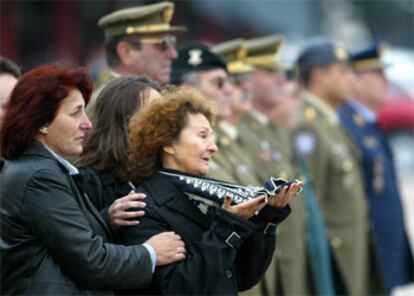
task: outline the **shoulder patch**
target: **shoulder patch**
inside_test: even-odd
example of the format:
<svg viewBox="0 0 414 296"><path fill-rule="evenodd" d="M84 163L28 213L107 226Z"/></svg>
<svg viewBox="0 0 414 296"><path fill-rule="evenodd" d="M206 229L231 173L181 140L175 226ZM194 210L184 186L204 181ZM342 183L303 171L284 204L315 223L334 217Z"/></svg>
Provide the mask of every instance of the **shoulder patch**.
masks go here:
<svg viewBox="0 0 414 296"><path fill-rule="evenodd" d="M313 121L316 117L316 111L315 109L311 107L307 107L304 112L304 114L306 121Z"/></svg>
<svg viewBox="0 0 414 296"><path fill-rule="evenodd" d="M310 132L299 132L294 138L294 145L296 153L300 155L301 156L306 156L310 155L314 152L316 144L316 140L314 134Z"/></svg>

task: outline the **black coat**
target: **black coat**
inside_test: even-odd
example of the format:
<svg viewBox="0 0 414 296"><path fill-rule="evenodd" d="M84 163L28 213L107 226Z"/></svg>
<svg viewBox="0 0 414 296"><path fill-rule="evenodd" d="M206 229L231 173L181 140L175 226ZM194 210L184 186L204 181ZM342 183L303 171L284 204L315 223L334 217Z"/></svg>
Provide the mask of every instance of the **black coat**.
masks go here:
<svg viewBox="0 0 414 296"><path fill-rule="evenodd" d="M71 295L76 294L111 294L113 289L138 288L149 284L152 278L151 261L148 251L142 246L127 247L110 244L111 232L87 197L79 192L66 168L57 161L50 152L37 142L33 142L21 156L11 161L5 161L1 174L1 195L0 216L1 234L0 238L1 294Z"/></svg>
<svg viewBox="0 0 414 296"><path fill-rule="evenodd" d="M174 231L181 236L186 245L187 257L184 261L156 268L151 286L147 289L133 292L137 294L193 295L234 295L255 285L260 280L270 263L275 247L275 227L269 227L264 230L268 222L255 223L241 219L219 207L212 215L205 215L181 192L164 176L157 173L138 187L136 191L147 193L145 215L140 221L140 225L134 227L121 228L120 236L121 242L127 245L131 245L144 242L151 236L164 231ZM285 218L291 210L287 207L276 211L275 220L279 222Z"/></svg>

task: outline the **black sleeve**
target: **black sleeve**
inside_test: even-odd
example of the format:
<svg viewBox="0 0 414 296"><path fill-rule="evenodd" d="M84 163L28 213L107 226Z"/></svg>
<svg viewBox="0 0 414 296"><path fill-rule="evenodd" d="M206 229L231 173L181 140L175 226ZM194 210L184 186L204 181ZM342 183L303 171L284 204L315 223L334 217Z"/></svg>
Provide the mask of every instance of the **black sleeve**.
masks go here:
<svg viewBox="0 0 414 296"><path fill-rule="evenodd" d="M99 177L97 173L93 168L87 167L79 168L79 174L83 177L75 180L77 185L81 191L88 195L89 198L99 212L107 207L107 202L103 195L103 187Z"/></svg>
<svg viewBox="0 0 414 296"><path fill-rule="evenodd" d="M53 170L41 170L33 175L27 186L23 204L23 211L26 221L36 236L50 252L66 275L79 284L91 289L124 289L139 288L149 284L152 277L152 267L149 252L142 246L122 246L105 243L102 237L94 234L89 222L82 211L78 202L76 193L72 192L65 174L58 174Z"/></svg>
<svg viewBox="0 0 414 296"><path fill-rule="evenodd" d="M256 224L256 230L253 235L246 239L238 253L235 263L235 271L237 276L239 292L249 289L259 282L259 281L264 275L271 262L276 244L276 230L277 224L281 222L290 214L291 210L290 206L288 205L283 208L274 208L267 206L261 211L259 215L249 219Z"/></svg>
<svg viewBox="0 0 414 296"><path fill-rule="evenodd" d="M253 223L241 219L219 208L216 212L212 223L208 229L203 233L200 240L192 242L186 242L187 256L185 260L165 266L156 268L152 285L160 294L169 295L211 295L217 292L217 285L229 270L233 270L235 260L238 255L240 247L247 238L255 231L255 227ZM146 214L141 220L139 227L132 227L123 229L121 234L122 242L128 245L132 244L141 243L154 235L164 231L171 231L164 219L157 214L156 209L147 206L146 210Z"/></svg>

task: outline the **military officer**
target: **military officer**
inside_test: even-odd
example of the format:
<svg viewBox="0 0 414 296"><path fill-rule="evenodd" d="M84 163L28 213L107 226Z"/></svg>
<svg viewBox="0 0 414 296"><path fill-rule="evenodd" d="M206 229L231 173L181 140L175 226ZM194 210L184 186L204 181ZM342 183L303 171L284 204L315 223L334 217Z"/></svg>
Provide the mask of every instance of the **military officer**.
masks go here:
<svg viewBox="0 0 414 296"><path fill-rule="evenodd" d="M383 43L375 42L352 53L350 58L352 68L355 74L351 82L351 100L338 109L342 123L362 154L362 165L365 184L365 190L368 200L372 234L374 238L374 245L381 273L387 293L391 293L391 289L399 285L403 285L413 281L413 260L404 226L404 218L391 149L386 136L378 125L376 118L376 112L387 98L387 80L384 73L384 65L381 60L381 54L383 50Z"/></svg>
<svg viewBox="0 0 414 296"><path fill-rule="evenodd" d="M251 110L251 99L252 95L251 90L251 75L254 68L245 62L246 51L244 43L242 39L233 39L213 46L211 50L225 59L227 63L227 71L232 84L232 92L229 98L230 112L228 116L218 123L216 131L219 150L217 154L217 159L222 158L226 161L231 163L231 170L237 181L245 185L261 186L265 181L261 181L259 177L257 168L254 162L254 155L251 155L241 141L240 133L237 127L243 115ZM223 167L225 162L221 161Z"/></svg>
<svg viewBox="0 0 414 296"><path fill-rule="evenodd" d="M309 41L300 52L296 65L303 93L302 92L303 105L300 110L299 121L293 135L295 150L306 162L310 169L312 182L324 214L329 237L332 246L335 271L335 286L337 294L368 295L368 223L366 202L361 177L356 158L357 154L348 139L345 130L341 127L339 119L335 109L349 97L349 87L350 71L347 64L348 54L345 49L324 38L317 38Z"/></svg>
<svg viewBox="0 0 414 296"><path fill-rule="evenodd" d="M170 78L172 61L177 58L176 45L176 37L171 33L186 31L186 27L170 25L174 12L174 3L170 2L160 2L154 4L139 6L118 10L102 17L98 23L99 27L103 29L105 33L105 52L108 65L111 69L108 79L124 75L146 75L162 84L166 84L170 82ZM105 83L95 91L87 110L89 114L93 108L95 99L105 84Z"/></svg>
<svg viewBox="0 0 414 296"><path fill-rule="evenodd" d="M289 124L294 116L294 98L287 94L293 90L294 83L285 81L284 68L280 60L280 52L283 42L282 36L272 35L246 41L247 55L246 61L255 66L255 70L253 74L253 102L254 110L244 116L239 127L242 141L248 148L250 154L255 155L256 167L260 168L262 178L272 175L288 179L300 178L298 165L294 161L288 132ZM271 295L301 295L314 294L318 292L328 295L331 290L320 289L318 279L310 265L310 260L314 259L308 247L308 242L310 235L307 226L307 218L309 214L303 199L297 199L291 202L292 212L288 219L279 226L277 249L272 263L268 270L262 284L262 294ZM277 108L283 108L283 120L271 117ZM329 259L321 260L321 256L314 256L318 258L318 266L325 266ZM323 223L320 213L315 219ZM311 184L305 184L305 193L307 192L306 187ZM324 269L329 272L329 265ZM315 283L310 282L315 278Z"/></svg>

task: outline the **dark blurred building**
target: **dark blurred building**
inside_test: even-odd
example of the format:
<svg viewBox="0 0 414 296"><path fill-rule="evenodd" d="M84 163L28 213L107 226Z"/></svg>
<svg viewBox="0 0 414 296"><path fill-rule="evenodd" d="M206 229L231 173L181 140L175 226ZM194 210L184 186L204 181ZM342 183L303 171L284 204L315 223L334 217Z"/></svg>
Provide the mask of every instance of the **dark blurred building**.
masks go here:
<svg viewBox="0 0 414 296"><path fill-rule="evenodd" d="M396 45L413 47L414 7L412 0L379 1L341 0L230 0L216 1L200 0L194 1L182 0L176 2L176 13L173 23L187 26L189 31L182 36L182 44L189 40L195 40L212 43L235 37L243 37L247 38L265 34L282 33L289 39L298 40L317 34L337 34L329 29L332 23L339 27L344 21L338 12L344 4L352 8L353 14L346 16L348 21L353 18L366 26L372 37L385 39ZM95 59L102 52L103 34L96 24L100 17L116 9L158 1L131 1L110 0L90 1L0 0L0 42L1 54L21 64L25 70L39 64L57 61L64 61L88 66L88 61Z"/></svg>

